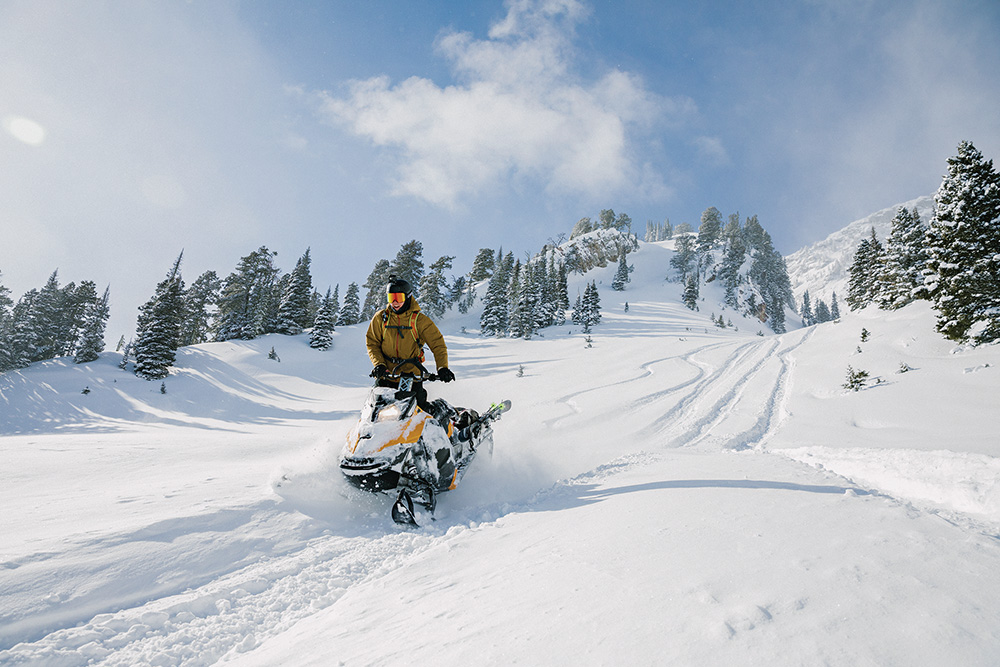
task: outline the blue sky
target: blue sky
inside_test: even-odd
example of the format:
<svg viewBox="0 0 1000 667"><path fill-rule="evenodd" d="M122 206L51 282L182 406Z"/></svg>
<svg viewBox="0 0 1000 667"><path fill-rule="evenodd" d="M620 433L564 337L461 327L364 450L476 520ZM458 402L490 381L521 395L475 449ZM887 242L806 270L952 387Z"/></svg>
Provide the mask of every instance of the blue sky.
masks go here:
<svg viewBox="0 0 1000 667"><path fill-rule="evenodd" d="M522 255L607 207L628 214L641 233L647 220L697 223L705 207L758 216L782 253L792 252L875 210L934 192L959 141L970 138L989 158L1000 159L1000 4L990 0L893 2L858 0L783 2L583 2L578 0L327 2L146 1L115 2L3 0L0 4L0 171L0 273L16 297L58 269L63 283L88 279L111 285L113 310L109 341L134 327L135 311L184 249L184 276L190 281L209 268L228 275L240 257L263 244L278 252L277 264L286 270L311 246L316 286L364 280L378 258L391 259L404 241L420 239L427 264L444 254L456 255L455 272L467 271L478 248L500 246Z"/></svg>

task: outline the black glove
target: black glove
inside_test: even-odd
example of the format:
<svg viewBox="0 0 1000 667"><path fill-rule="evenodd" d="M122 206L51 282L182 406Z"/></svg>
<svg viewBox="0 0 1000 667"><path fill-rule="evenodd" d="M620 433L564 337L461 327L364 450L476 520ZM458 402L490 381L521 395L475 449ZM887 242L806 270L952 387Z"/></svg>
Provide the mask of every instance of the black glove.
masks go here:
<svg viewBox="0 0 1000 667"><path fill-rule="evenodd" d="M388 369L384 364L379 364L374 367L369 376L373 378L379 379L383 378L386 374Z"/></svg>
<svg viewBox="0 0 1000 667"><path fill-rule="evenodd" d="M448 367L443 367L437 370L438 379L444 382L450 382L455 380L455 375Z"/></svg>

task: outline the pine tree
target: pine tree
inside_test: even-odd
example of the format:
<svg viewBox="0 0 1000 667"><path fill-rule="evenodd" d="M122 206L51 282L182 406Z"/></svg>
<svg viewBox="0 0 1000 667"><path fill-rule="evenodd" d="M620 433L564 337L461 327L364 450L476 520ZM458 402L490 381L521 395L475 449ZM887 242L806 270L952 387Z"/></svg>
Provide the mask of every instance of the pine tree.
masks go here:
<svg viewBox="0 0 1000 667"><path fill-rule="evenodd" d="M313 289L310 269L311 261L310 253L311 249L307 248L303 256L298 259L282 294L278 316L277 333L289 335L296 335L300 333L308 326L309 316L309 301Z"/></svg>
<svg viewBox="0 0 1000 667"><path fill-rule="evenodd" d="M181 328L180 339L180 346L196 345L208 341L212 330L211 322L212 316L211 310L218 304L222 283L215 271L209 270L198 277L184 293L183 297L184 307L184 317Z"/></svg>
<svg viewBox="0 0 1000 667"><path fill-rule="evenodd" d="M621 252L619 260L619 264L614 278L611 285L613 290L618 291L624 291L627 283L630 282L629 269L626 258L626 252Z"/></svg>
<svg viewBox="0 0 1000 667"><path fill-rule="evenodd" d="M136 361L134 374L147 380L163 379L169 375L169 367L173 365L178 344L183 314L183 293L184 287L180 272L181 253L165 280L158 284L152 298L141 307L136 330L136 338L133 351Z"/></svg>
<svg viewBox="0 0 1000 667"><path fill-rule="evenodd" d="M34 329L35 318L33 317L34 305L39 293L38 289L31 289L23 295L14 306L11 312L8 325L9 333L5 342L7 353L8 370L27 367L31 363L37 346L37 336Z"/></svg>
<svg viewBox="0 0 1000 667"><path fill-rule="evenodd" d="M473 282L480 282L489 279L493 274L496 264L495 256L492 250L488 248L480 249L474 261L472 270L469 279Z"/></svg>
<svg viewBox="0 0 1000 667"><path fill-rule="evenodd" d="M315 319L315 323L310 334L310 347L320 350L327 350L332 346L333 340L332 334L335 329L334 322L334 309L336 301L331 292L330 288L327 289L326 295L322 300Z"/></svg>
<svg viewBox="0 0 1000 667"><path fill-rule="evenodd" d="M591 281L585 289L581 303L581 313L578 319L583 326L583 332L589 333L592 327L600 323L601 319L600 306L600 297L595 281Z"/></svg>
<svg viewBox="0 0 1000 667"><path fill-rule="evenodd" d="M375 265L365 282L363 286L367 291L360 317L365 321L369 321L377 311L386 306L386 295L385 288L389 281L390 270L391 266L388 260L381 258ZM339 309L339 299L334 299L337 303Z"/></svg>
<svg viewBox="0 0 1000 667"><path fill-rule="evenodd" d="M697 252L702 255L709 253L721 234L722 228L722 217L720 212L714 207L710 207L702 213L697 240Z"/></svg>
<svg viewBox="0 0 1000 667"><path fill-rule="evenodd" d="M430 271L424 275L420 285L420 297L421 308L433 319L440 318L450 306L448 298L447 281L444 275L444 271L450 269L455 258L454 256L442 256L430 266Z"/></svg>
<svg viewBox="0 0 1000 667"><path fill-rule="evenodd" d="M350 326L356 324L360 321L359 287L356 282L351 282L346 292L337 322L337 326Z"/></svg>
<svg viewBox="0 0 1000 667"><path fill-rule="evenodd" d="M88 306L98 300L95 284L91 281L84 281L78 287L74 281L60 289L56 300L57 304L57 309L55 329L54 356L74 356L76 349L77 341L82 331L84 314Z"/></svg>
<svg viewBox="0 0 1000 667"><path fill-rule="evenodd" d="M588 217L583 217L574 226L570 235L570 240L583 235L589 233L593 230L593 225L591 219Z"/></svg>
<svg viewBox="0 0 1000 667"><path fill-rule="evenodd" d="M109 313L109 286L104 292L102 297L89 305L84 315L84 323L75 355L75 363L84 363L96 360L105 347L104 334Z"/></svg>
<svg viewBox="0 0 1000 667"><path fill-rule="evenodd" d="M699 283L697 273L689 273L687 279L682 298L683 302L689 309L697 311L699 309L697 304L699 296Z"/></svg>
<svg viewBox="0 0 1000 667"><path fill-rule="evenodd" d="M884 269L881 274L878 303L882 309L898 309L909 303L921 292L923 281L923 271L927 262L927 255L925 245L926 230L915 207L912 213L903 206L893 218L890 233L886 240L885 249Z"/></svg>
<svg viewBox="0 0 1000 667"><path fill-rule="evenodd" d="M795 308L794 297L784 258L773 247L770 236L767 232L763 231L755 241L755 248L752 254L752 261L749 273L750 278L759 291L769 317L769 325L775 333L785 333L784 306Z"/></svg>
<svg viewBox="0 0 1000 667"><path fill-rule="evenodd" d="M737 226L737 234L730 239L720 268L718 276L724 289L724 302L732 308L738 308L738 288L741 278L740 271L746 259L746 248Z"/></svg>
<svg viewBox="0 0 1000 667"><path fill-rule="evenodd" d="M675 242L675 253L670 262L670 266L676 269L679 275L679 280L686 281L688 276L693 270L696 254L694 246L695 242L694 238L689 235L684 235L677 238Z"/></svg>
<svg viewBox="0 0 1000 667"><path fill-rule="evenodd" d="M803 295L802 306L800 312L804 325L809 326L816 323L816 318L813 313L808 290L806 290Z"/></svg>
<svg viewBox="0 0 1000 667"><path fill-rule="evenodd" d="M408 281L413 288L415 297L421 297L419 290L425 270L422 260L423 245L418 241L412 240L401 247L391 265L389 273L400 279Z"/></svg>
<svg viewBox="0 0 1000 667"><path fill-rule="evenodd" d="M568 283L568 274L565 264L560 262L553 272L554 288L554 299L553 322L560 326L564 324L566 320L566 312L569 308ZM553 263L555 263L555 258L553 255Z"/></svg>
<svg viewBox="0 0 1000 667"><path fill-rule="evenodd" d="M497 267L488 285L483 311L480 320L480 331L483 336L503 337L507 335L509 328L509 299L508 294L509 282L509 276L507 268L507 259L513 265L513 255L509 253L506 260L497 262Z"/></svg>
<svg viewBox="0 0 1000 667"><path fill-rule="evenodd" d="M837 320L841 318L836 292L832 293L830 309L831 320Z"/></svg>
<svg viewBox="0 0 1000 667"><path fill-rule="evenodd" d="M881 284L880 279L884 264L884 250L876 235L874 228L872 228L870 237L862 240L855 253L852 264L849 270L848 293L846 301L851 310L861 309L875 301L879 296Z"/></svg>
<svg viewBox="0 0 1000 667"><path fill-rule="evenodd" d="M524 306L522 289L523 271L519 258L514 265L507 291L508 311L508 335L515 338L521 337L524 333L526 316Z"/></svg>
<svg viewBox="0 0 1000 667"><path fill-rule="evenodd" d="M272 315L276 314L278 301L276 291L279 271L273 264L274 253L263 246L241 259L235 271L225 279L219 299L216 326L216 340L244 339L249 340L272 330Z"/></svg>
<svg viewBox="0 0 1000 667"><path fill-rule="evenodd" d="M823 323L831 320L831 315L830 310L824 300L818 298L815 313L815 321L818 323Z"/></svg>
<svg viewBox="0 0 1000 667"><path fill-rule="evenodd" d="M31 318L30 325L35 343L34 349L28 352L31 362L54 358L62 352L64 335L62 329L62 318L61 314L64 298L64 294L60 288L58 280L58 269L50 275L47 282L38 292L32 303Z"/></svg>
<svg viewBox="0 0 1000 667"><path fill-rule="evenodd" d="M1000 339L1000 245L1000 176L994 169L992 160L988 160L968 141L958 145L958 155L948 159L948 170L935 196L935 212L927 232L928 259L925 277L933 307L938 311L937 330L948 338L957 341L967 341L974 327L983 327L974 337L975 342L982 343Z"/></svg>

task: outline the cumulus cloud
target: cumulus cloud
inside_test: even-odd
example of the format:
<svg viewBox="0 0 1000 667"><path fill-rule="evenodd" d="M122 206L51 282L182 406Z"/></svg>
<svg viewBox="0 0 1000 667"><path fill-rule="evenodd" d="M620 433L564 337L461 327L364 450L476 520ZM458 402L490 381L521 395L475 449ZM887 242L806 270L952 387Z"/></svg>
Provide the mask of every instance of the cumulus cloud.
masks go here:
<svg viewBox="0 0 1000 667"><path fill-rule="evenodd" d="M443 207L454 207L462 198L501 186L508 179L528 179L542 183L548 192L602 194L615 192L639 182L648 183L648 174L639 174L630 151L634 136L658 122L692 113L691 101L665 99L648 91L639 77L616 69L587 81L574 68L578 55L573 45L574 28L588 14L586 7L575 0L509 1L507 16L491 27L487 39L477 39L467 32L446 32L437 39L436 51L449 62L456 84L443 87L428 79L415 76L395 85L385 76L351 83L345 96L322 93L322 106L328 117L387 150L397 161L393 193L412 196Z"/></svg>

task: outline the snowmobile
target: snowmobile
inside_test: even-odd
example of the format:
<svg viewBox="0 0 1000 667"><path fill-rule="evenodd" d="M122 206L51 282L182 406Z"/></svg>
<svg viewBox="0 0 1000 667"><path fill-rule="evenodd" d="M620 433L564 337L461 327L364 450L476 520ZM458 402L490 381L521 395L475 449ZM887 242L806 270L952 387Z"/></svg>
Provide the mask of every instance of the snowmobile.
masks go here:
<svg viewBox="0 0 1000 667"><path fill-rule="evenodd" d="M493 405L483 415L466 408L454 408L442 399L427 402L424 394L419 395L414 383L439 380L418 361L401 363L385 375L385 379L398 380L398 388L375 385L370 391L357 423L348 434L340 460L340 467L348 482L362 490L372 492L398 492L390 514L397 524L417 526L414 510L415 503L424 507L433 516L438 494L455 489L478 452L485 449L491 457L493 448L492 423L511 407L509 399ZM418 373L399 373L400 367L409 364L416 366Z"/></svg>

